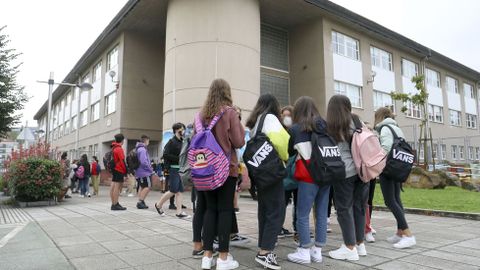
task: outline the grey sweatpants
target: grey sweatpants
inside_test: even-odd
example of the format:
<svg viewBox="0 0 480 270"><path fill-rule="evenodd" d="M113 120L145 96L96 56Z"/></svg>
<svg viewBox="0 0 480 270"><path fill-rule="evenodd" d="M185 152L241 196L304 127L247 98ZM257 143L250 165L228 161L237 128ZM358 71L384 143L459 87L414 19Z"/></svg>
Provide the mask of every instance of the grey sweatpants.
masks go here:
<svg viewBox="0 0 480 270"><path fill-rule="evenodd" d="M365 183L356 175L355 176L339 181L334 184L334 196L337 213L337 219L341 228L344 242L346 246L353 246L357 243L364 241L365 217L366 210L365 209L368 197L369 185Z"/></svg>

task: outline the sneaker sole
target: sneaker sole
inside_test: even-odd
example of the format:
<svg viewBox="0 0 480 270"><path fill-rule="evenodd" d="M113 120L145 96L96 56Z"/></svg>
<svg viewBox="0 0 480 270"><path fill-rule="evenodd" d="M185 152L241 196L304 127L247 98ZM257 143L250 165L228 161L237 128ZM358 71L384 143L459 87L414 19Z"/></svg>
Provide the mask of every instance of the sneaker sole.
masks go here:
<svg viewBox="0 0 480 270"><path fill-rule="evenodd" d="M230 242L230 246L235 247L244 247L246 244L250 243L250 240L244 240L240 241Z"/></svg>
<svg viewBox="0 0 480 270"><path fill-rule="evenodd" d="M349 261L357 261L359 260L358 256L357 258L350 258L340 257L342 258L333 256L330 254L329 253L330 258L338 260Z"/></svg>
<svg viewBox="0 0 480 270"><path fill-rule="evenodd" d="M262 259L255 258L255 261L260 264L266 268L274 270L280 270L281 268L280 266L276 266L267 264L265 261L261 260Z"/></svg>
<svg viewBox="0 0 480 270"><path fill-rule="evenodd" d="M311 263L311 259L310 261L298 259L293 259L287 256L287 260L294 263L303 264L309 264Z"/></svg>
<svg viewBox="0 0 480 270"><path fill-rule="evenodd" d="M320 259L316 259L312 257L311 261L315 263L322 263L323 259L322 258Z"/></svg>
<svg viewBox="0 0 480 270"><path fill-rule="evenodd" d="M411 245L405 246L403 246L399 247L394 244L393 247L397 249L405 249L410 248L416 245L416 243Z"/></svg>

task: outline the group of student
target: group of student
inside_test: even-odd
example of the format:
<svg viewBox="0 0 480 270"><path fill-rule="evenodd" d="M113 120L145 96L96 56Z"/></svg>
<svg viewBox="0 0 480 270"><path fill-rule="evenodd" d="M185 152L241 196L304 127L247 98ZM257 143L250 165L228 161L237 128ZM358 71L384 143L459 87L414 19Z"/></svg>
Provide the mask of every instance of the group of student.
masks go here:
<svg viewBox="0 0 480 270"><path fill-rule="evenodd" d="M367 256L365 244L366 219L371 213L366 210L370 184L361 180L357 174L351 151L351 141L355 128L350 100L344 95L334 95L328 103L326 120L321 116L312 98L304 96L298 99L291 110L281 110L278 100L272 94L263 94L258 100L246 123L253 141L257 134L264 134L273 147L278 157L286 164L292 162L296 171L293 174L298 188L286 193L288 197L293 197L296 222L294 228L299 237L298 247L295 252L288 254L288 260L297 263L305 264L322 261L322 249L327 243L327 226L330 191L333 186L333 198L344 242L341 247L328 253L331 258L342 260L358 260L360 256ZM231 233L236 229L236 221L233 204L238 171L239 158L235 150L245 145L245 131L237 111L233 109L233 102L229 85L224 79L217 79L212 82L204 105L196 118L201 123L194 132L210 129L216 141L229 160L228 169L228 176L222 185L211 190L199 191L197 201L198 205L194 218L194 250L203 249L202 269L209 269L216 264L218 269L234 269L240 266L229 252L229 242ZM262 188L259 182L259 176L250 171L251 182L257 184L256 197L258 201L258 252L254 260L268 269L280 269L274 249L278 240L278 235L282 232L286 207L277 207L287 203L284 181L285 174L272 173L278 179L273 179L267 188ZM334 140L344 165L344 179L337 179L330 185L320 185L314 181L308 170L297 173L299 164L309 168L312 151L312 133L326 134ZM380 175L380 183L386 204L392 211L397 221L398 229L393 236L386 239L397 248L406 248L415 245L415 239L408 227L400 198L401 185ZM375 129L385 125L391 126L399 137L405 137L396 124L393 113L387 108L381 108L375 112ZM390 129L378 129L380 143L386 154L390 152L393 142L393 135ZM315 228L314 239L311 238L309 215L314 210ZM213 241L218 238L218 259L214 260ZM272 149L264 148L264 156L257 157L258 165ZM196 166L192 160L192 175ZM193 177L194 183L202 183ZM204 155L200 161L211 156ZM207 210L198 211L201 206Z"/></svg>
<svg viewBox="0 0 480 270"><path fill-rule="evenodd" d="M93 195L98 195L99 193L100 176L101 168L97 157L93 155L90 163L86 154L82 155L79 160L69 161L67 152L63 152L60 160L63 172L63 186L61 194L64 196L59 196L59 199L70 198L72 193L79 193L79 197L83 198L93 196L90 192L90 184L91 182L94 190Z"/></svg>

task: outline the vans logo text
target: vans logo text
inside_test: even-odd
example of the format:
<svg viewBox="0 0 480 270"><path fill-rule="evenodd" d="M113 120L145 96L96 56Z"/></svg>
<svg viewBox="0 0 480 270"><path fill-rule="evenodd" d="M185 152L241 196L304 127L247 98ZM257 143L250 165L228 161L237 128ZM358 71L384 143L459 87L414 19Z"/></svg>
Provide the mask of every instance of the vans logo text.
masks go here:
<svg viewBox="0 0 480 270"><path fill-rule="evenodd" d="M320 152L323 157L340 157L340 152L337 146L330 146L328 147L322 147L324 148L319 147Z"/></svg>
<svg viewBox="0 0 480 270"><path fill-rule="evenodd" d="M393 149L393 158L404 162L412 164L414 161L414 156L411 154L402 151L398 151L397 153L396 149Z"/></svg>
<svg viewBox="0 0 480 270"><path fill-rule="evenodd" d="M260 148L254 155L251 160L248 161L249 164L257 168L261 165L262 161L272 152L273 148L268 142L265 142Z"/></svg>

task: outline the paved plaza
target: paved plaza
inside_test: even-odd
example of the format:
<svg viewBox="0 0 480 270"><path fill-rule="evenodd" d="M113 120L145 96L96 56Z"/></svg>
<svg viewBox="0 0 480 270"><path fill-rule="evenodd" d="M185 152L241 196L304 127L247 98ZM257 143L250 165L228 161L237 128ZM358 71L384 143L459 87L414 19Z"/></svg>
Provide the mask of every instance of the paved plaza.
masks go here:
<svg viewBox="0 0 480 270"><path fill-rule="evenodd" d="M129 210L116 212L109 210L108 188L101 188L101 196L93 198L81 198L75 197L57 206L17 209L2 205L0 219L0 269L157 269L199 269L201 261L191 258L192 246L191 219L181 220L174 216L175 212L169 210L166 217L159 217L153 206L154 201L162 195L158 192L152 192L147 199L149 210L139 210L135 208L136 198L122 197L121 202ZM356 262L345 262L333 260L326 256L328 251L338 247L341 243L340 231L335 215L332 219L332 233L328 234L328 245L323 249L324 263L305 265L294 264L286 261L287 254L296 248L292 238L280 239L276 251L283 269L440 269L480 269L480 222L460 219L432 217L417 215L406 215L411 227L416 236L418 245L414 249L396 250L384 240L395 231L396 226L392 215L388 212L373 212L373 224L377 232L377 242L367 245L368 256ZM253 240L244 248L232 248L231 252L241 265L240 269L262 269L255 262L257 231L256 202L246 198L241 198L238 219L241 234ZM287 217L292 211L289 206Z"/></svg>

